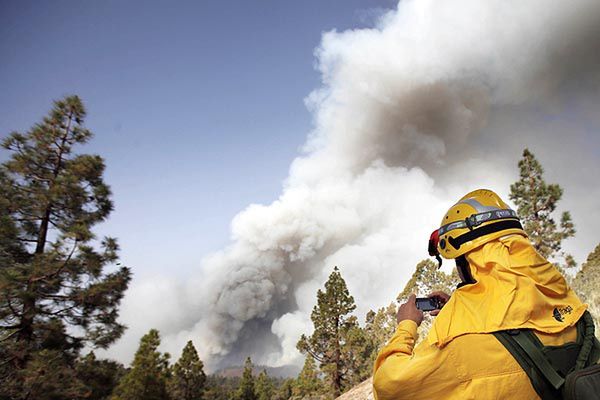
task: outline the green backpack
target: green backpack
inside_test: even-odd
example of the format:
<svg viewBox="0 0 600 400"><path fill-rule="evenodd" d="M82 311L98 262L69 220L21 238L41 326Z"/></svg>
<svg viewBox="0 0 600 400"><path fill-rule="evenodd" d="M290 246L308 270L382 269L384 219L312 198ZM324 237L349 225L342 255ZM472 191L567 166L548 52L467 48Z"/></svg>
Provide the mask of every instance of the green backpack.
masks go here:
<svg viewBox="0 0 600 400"><path fill-rule="evenodd" d="M495 332L494 335L512 355L527 374L535 390L542 400L583 400L600 399L600 364L596 364L600 356L600 344L595 336L593 319L587 310L577 324L577 341L559 346L544 346L537 336L530 329L521 329Z"/></svg>

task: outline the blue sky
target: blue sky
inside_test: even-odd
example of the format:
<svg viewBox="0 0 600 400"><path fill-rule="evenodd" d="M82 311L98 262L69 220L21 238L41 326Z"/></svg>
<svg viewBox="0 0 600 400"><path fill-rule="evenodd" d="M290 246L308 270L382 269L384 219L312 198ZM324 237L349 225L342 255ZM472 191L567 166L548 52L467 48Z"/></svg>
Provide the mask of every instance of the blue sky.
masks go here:
<svg viewBox="0 0 600 400"><path fill-rule="evenodd" d="M82 97L88 109L87 125L96 135L91 143L79 151L99 153L107 162L106 180L112 187L116 207L109 221L97 229L98 234L119 237L124 264L132 266L137 277L166 270L183 275L200 264L201 257L228 244L231 218L250 203L269 203L277 197L290 165L311 129L311 117L302 99L319 85L319 74L314 68L314 52L323 31L369 26L378 11L395 5L393 1L339 0L293 2L271 1L214 1L142 2L104 1L0 2L0 136L15 130L25 131L47 113L53 100L72 93Z"/></svg>

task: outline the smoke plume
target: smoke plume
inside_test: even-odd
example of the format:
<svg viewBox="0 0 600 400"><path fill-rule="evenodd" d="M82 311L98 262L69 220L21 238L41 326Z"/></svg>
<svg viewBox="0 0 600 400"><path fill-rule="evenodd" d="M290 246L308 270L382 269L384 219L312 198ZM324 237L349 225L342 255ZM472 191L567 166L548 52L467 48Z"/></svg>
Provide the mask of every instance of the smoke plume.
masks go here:
<svg viewBox="0 0 600 400"><path fill-rule="evenodd" d="M591 234L600 217L595 212L600 189L587 187L581 173L598 175L598 152L590 149L590 143L599 143L593 130L600 127L598 115L600 72L600 3L596 0L506 2L502 0L406 0L379 18L374 27L324 34L315 54L323 85L308 96L306 103L314 118L314 127L300 156L292 162L281 196L269 205L250 205L232 220L232 245L203 259L200 274L187 282L143 282L133 286L123 306L123 318L133 327L116 349L131 353L140 334L150 326L161 327L165 348L177 354L187 339L192 339L211 368L239 362L249 354L255 362L274 366L300 362L295 345L301 333L311 333L310 312L316 301L316 292L337 264L358 304L358 314L388 304L402 288L417 262L425 257L425 242L447 208L465 192L482 186L494 189L506 199L510 184L517 178L516 162L525 146L529 146L547 168L547 180L561 184L565 190L564 206L571 210L579 231L577 243L569 248L580 262L599 240ZM148 304L148 296L154 312L138 325L140 303Z"/></svg>

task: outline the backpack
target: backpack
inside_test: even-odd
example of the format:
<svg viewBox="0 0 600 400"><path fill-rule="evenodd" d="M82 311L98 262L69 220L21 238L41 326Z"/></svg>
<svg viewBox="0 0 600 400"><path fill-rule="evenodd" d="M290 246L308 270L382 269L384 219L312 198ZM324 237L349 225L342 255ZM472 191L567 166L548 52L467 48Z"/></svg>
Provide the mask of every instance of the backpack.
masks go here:
<svg viewBox="0 0 600 400"><path fill-rule="evenodd" d="M493 334L511 354L527 374L535 390L542 400L583 400L600 399L600 364L596 364L600 356L600 343L595 336L593 319L587 310L577 323L577 340L560 346L544 346L537 336L529 329L520 329L495 332Z"/></svg>

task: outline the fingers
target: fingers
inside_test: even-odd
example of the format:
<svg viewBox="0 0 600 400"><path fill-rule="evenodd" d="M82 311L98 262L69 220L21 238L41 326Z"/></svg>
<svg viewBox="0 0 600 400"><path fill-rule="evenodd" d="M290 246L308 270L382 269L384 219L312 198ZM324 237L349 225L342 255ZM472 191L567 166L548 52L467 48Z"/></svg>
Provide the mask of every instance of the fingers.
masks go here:
<svg viewBox="0 0 600 400"><path fill-rule="evenodd" d="M450 298L450 295L444 292L440 291L435 291L426 296L429 298L437 298L443 302L444 304L447 303Z"/></svg>
<svg viewBox="0 0 600 400"><path fill-rule="evenodd" d="M450 295L442 291L435 291L431 293L426 297L432 298L430 297L439 297L446 300L450 298Z"/></svg>
<svg viewBox="0 0 600 400"><path fill-rule="evenodd" d="M399 306L398 311L396 316L398 323L405 320L410 320L414 321L418 325L420 325L423 319L423 312L416 307L416 294L411 294L405 303Z"/></svg>
<svg viewBox="0 0 600 400"><path fill-rule="evenodd" d="M440 308L444 306L448 301L450 299L450 295L442 291L435 291L426 296L429 298L436 298L438 299ZM432 310L430 313L431 316L436 316L440 313L441 309L435 309L437 310Z"/></svg>

